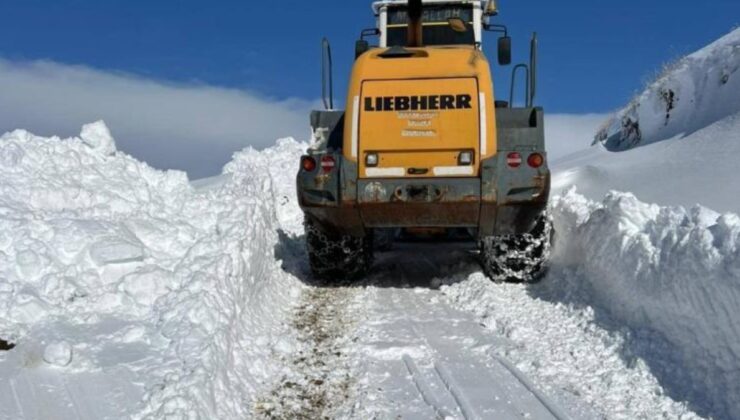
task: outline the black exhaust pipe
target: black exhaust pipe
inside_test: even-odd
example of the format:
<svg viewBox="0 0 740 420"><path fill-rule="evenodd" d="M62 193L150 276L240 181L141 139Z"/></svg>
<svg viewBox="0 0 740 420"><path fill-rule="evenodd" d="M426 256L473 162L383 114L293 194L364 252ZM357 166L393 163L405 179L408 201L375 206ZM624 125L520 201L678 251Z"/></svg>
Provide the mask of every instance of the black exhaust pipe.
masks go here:
<svg viewBox="0 0 740 420"><path fill-rule="evenodd" d="M407 47L421 47L423 44L422 7L422 0L408 0L408 31L407 40L408 38Z"/></svg>

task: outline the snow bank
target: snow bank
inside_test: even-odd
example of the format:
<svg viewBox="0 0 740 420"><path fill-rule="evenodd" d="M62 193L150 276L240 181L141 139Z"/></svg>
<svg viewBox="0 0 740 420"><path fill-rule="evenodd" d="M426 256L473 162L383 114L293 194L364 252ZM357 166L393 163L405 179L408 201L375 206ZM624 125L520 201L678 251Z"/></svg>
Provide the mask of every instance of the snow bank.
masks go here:
<svg viewBox="0 0 740 420"><path fill-rule="evenodd" d="M302 288L299 280L283 271L274 253L280 245L279 228L295 232L296 226L281 227L282 209L296 206L280 174L293 172L285 156L293 157L307 146L286 139L264 153L250 150L238 153L215 188L194 189L183 172L160 172L115 150L115 142L103 122L85 126L79 139L40 138L22 130L0 136L0 338L17 343L13 358L0 355L0 374L13 387L15 377L35 374L26 367L28 358L44 358L64 375L71 393L91 382L90 375L119 375L124 368L135 404L121 412L121 394L80 396L95 417L178 418L245 418L251 409L250 398L272 383L281 367L270 361L272 348L291 339L283 322ZM15 388L19 406L2 405L0 417L13 418L26 402L33 408L33 392ZM65 419L65 406L54 416ZM107 373L114 365L119 373Z"/></svg>
<svg viewBox="0 0 740 420"><path fill-rule="evenodd" d="M626 339L620 331L615 332L598 324L599 311L588 306L567 304L560 299L547 299L545 291L551 287L561 293L578 293L576 288L565 289L557 273L553 272L542 284L535 286L494 284L477 268L474 273L443 280L442 293L452 301L451 306L476 314L481 325L488 329L491 336L506 340L489 350L495 358L502 358L511 362L574 419L597 419L620 420L647 419L698 419L685 402L676 401L667 395L662 385L642 360L627 360L622 354Z"/></svg>
<svg viewBox="0 0 740 420"><path fill-rule="evenodd" d="M610 193L602 203L595 203L571 191L552 203L558 239L554 259L556 288L585 296L581 301L607 314L616 324L627 326L637 346L631 351L646 359L654 373L675 398L688 400L702 414L728 419L740 411L740 324L737 319L737 310L740 306L740 217L735 214L720 215L704 208L661 207L640 202L632 194Z"/></svg>
<svg viewBox="0 0 740 420"><path fill-rule="evenodd" d="M577 418L633 419L638 418L735 418L740 409L740 323L736 312L740 306L740 215L720 214L704 208L662 207L641 202L632 194L612 192L601 203L589 200L572 190L552 200L556 239L550 273L539 285L495 285L475 267L443 280L442 292L456 307L476 313L482 324L513 345L492 350L512 362Z"/></svg>
<svg viewBox="0 0 740 420"><path fill-rule="evenodd" d="M617 113L596 136L596 140L604 143L607 148L613 151L624 150L678 136L684 136L740 111L740 29L736 29L721 39L667 67L664 72L624 109Z"/></svg>

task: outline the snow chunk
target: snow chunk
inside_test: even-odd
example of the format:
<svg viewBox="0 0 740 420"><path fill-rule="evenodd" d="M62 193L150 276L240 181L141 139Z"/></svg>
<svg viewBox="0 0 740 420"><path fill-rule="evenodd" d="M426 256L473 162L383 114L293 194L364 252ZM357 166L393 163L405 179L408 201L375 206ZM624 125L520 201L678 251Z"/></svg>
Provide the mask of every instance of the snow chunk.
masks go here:
<svg viewBox="0 0 740 420"><path fill-rule="evenodd" d="M0 293L12 293L14 289L12 284L9 284L6 279L0 278Z"/></svg>
<svg viewBox="0 0 740 420"><path fill-rule="evenodd" d="M147 267L124 277L121 283L121 290L134 299L137 304L144 306L150 306L160 297L166 294L169 290L169 286L171 285L172 273L157 267Z"/></svg>
<svg viewBox="0 0 740 420"><path fill-rule="evenodd" d="M102 154L107 156L112 155L117 151L115 142L106 124L102 120L96 122L84 125L80 135L81 140L88 146Z"/></svg>
<svg viewBox="0 0 740 420"><path fill-rule="evenodd" d="M32 250L25 249L16 254L16 263L19 274L24 278L31 279L38 277L42 272L44 265L40 255Z"/></svg>
<svg viewBox="0 0 740 420"><path fill-rule="evenodd" d="M7 167L13 167L18 165L21 161L25 155L25 153L21 147L17 143L13 142L8 142L4 144L0 142L0 163Z"/></svg>
<svg viewBox="0 0 740 420"><path fill-rule="evenodd" d="M9 315L8 318L21 323L32 324L39 321L47 316L49 308L43 301L34 296L23 293L15 297L14 307L12 311L8 311Z"/></svg>
<svg viewBox="0 0 740 420"><path fill-rule="evenodd" d="M141 244L134 244L122 238L115 238L107 238L97 242L90 247L90 255L94 262L100 266L115 264L119 264L144 261L145 253Z"/></svg>
<svg viewBox="0 0 740 420"><path fill-rule="evenodd" d="M66 342L56 342L48 345L46 347L43 354L43 358L45 362L51 365L62 367L68 366L71 362L73 357L73 350L71 345Z"/></svg>
<svg viewBox="0 0 740 420"><path fill-rule="evenodd" d="M721 216L700 207L689 210L679 207L660 207L640 202L632 194L612 193L600 204L588 201L572 191L553 201L556 236L553 274L544 283L565 296L583 296L583 302L633 332L635 337L634 350L650 364L651 369L675 398L691 401L701 414L719 418L729 417L740 410L740 331L735 314L740 303L740 218L732 213Z"/></svg>

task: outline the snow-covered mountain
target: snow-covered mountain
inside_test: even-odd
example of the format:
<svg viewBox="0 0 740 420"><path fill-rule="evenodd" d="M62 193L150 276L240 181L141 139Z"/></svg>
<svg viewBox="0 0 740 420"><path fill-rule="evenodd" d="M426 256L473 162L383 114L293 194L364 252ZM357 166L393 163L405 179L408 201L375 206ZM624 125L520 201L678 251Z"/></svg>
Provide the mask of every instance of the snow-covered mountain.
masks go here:
<svg viewBox="0 0 740 420"><path fill-rule="evenodd" d="M699 51L667 67L662 75L626 107L615 114L598 134L595 146L558 160L554 164L556 171L554 186L556 192L562 192L577 184L579 192L593 199L599 199L610 190L631 191L644 201L658 203L662 205L681 205L690 207L699 204L720 211L740 212L740 189L735 187L737 160L740 155L740 45L740 28Z"/></svg>
<svg viewBox="0 0 740 420"><path fill-rule="evenodd" d="M596 140L603 143L608 150L625 150L672 138L688 136L740 111L740 29L736 29L710 45L665 67L661 75L628 105L609 120L596 136Z"/></svg>

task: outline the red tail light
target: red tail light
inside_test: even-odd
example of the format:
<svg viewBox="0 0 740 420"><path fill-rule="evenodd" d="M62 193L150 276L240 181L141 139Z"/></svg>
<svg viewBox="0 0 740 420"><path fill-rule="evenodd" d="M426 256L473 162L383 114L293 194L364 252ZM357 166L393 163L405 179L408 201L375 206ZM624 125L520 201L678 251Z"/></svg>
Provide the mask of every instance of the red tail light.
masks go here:
<svg viewBox="0 0 740 420"><path fill-rule="evenodd" d="M321 158L321 166L322 170L326 173L330 172L334 169L336 165L336 161L335 160L332 156L326 155Z"/></svg>
<svg viewBox="0 0 740 420"><path fill-rule="evenodd" d="M537 168L541 167L544 163L544 156L538 153L533 153L529 155L527 162L529 166L536 169Z"/></svg>
<svg viewBox="0 0 740 420"><path fill-rule="evenodd" d="M304 171L309 172L313 172L316 168L316 160L312 157L308 156L304 156L301 161L301 167Z"/></svg>
<svg viewBox="0 0 740 420"><path fill-rule="evenodd" d="M512 152L507 155L507 163L509 167L514 168L519 168L522 164L522 157L520 153L516 152Z"/></svg>

